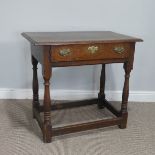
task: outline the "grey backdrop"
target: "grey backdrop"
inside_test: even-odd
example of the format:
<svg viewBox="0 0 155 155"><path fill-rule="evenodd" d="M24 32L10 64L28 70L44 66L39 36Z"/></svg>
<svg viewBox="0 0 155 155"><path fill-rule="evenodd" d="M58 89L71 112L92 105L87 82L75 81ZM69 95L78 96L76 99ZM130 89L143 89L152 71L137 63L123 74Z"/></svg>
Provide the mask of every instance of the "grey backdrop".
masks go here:
<svg viewBox="0 0 155 155"><path fill-rule="evenodd" d="M16 0L12 1L8 0L1 0L0 9L0 84L0 89L5 88L10 88L17 89L15 88L26 89L31 87L32 70L29 43L19 34L26 31L67 31L90 30L109 30L134 36L144 39L144 43L138 43L136 47L134 70L131 75L130 86L130 90L141 91L155 91L155 29L155 22L154 18L155 2L154 0L119 0L115 1L111 0L105 1L107 0L77 0L79 1L69 0L62 1L60 0L46 0L42 1L36 0ZM88 90L97 89L99 86L99 78L100 66L84 66L86 67L59 68L53 69L53 74L52 85L54 89L71 89ZM114 65L107 65L107 79L106 90L121 90L122 88L123 76L124 72L121 65L112 64ZM42 86L42 76L39 74L40 82Z"/></svg>

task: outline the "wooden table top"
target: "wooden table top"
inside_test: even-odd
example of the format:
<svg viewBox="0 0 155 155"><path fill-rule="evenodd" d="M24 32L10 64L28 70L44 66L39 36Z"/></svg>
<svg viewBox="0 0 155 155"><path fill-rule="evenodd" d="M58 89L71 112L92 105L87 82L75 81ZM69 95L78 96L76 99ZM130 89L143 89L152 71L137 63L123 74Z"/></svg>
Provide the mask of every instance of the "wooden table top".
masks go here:
<svg viewBox="0 0 155 155"><path fill-rule="evenodd" d="M73 31L74 32L69 31L71 32L26 32L22 33L22 37L23 36L33 44L36 45L60 45L75 44L79 44L98 43L103 43L120 42L139 42L143 40L138 38L137 38L121 34L112 32L110 31L81 31L77 32Z"/></svg>

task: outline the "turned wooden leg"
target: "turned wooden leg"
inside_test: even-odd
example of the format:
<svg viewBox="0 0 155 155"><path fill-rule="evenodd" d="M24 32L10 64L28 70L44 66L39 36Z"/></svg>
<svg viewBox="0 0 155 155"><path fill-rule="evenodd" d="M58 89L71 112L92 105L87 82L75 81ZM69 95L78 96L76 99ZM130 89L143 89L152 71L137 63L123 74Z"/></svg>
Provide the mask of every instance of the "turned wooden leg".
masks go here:
<svg viewBox="0 0 155 155"><path fill-rule="evenodd" d="M33 101L32 105L33 109L33 118L35 118L34 112L34 108L39 108L39 97L38 92L39 86L38 85L38 81L37 68L38 62L32 55L32 59L33 71L33 80L32 84L33 92Z"/></svg>
<svg viewBox="0 0 155 155"><path fill-rule="evenodd" d="M44 116L43 131L43 138L44 142L49 143L51 142L51 135L52 137L51 132L52 127L51 122L51 106L50 91L50 82L49 82L51 75L51 68L49 67L45 67L47 68L43 68L43 72L44 84L44 102L43 100L44 108Z"/></svg>
<svg viewBox="0 0 155 155"><path fill-rule="evenodd" d="M101 74L100 79L100 91L98 95L98 108L100 109L104 108L104 104L103 104L105 97L105 64L102 64Z"/></svg>
<svg viewBox="0 0 155 155"><path fill-rule="evenodd" d="M131 69L131 68L130 64L126 62L125 64L124 62L125 77L124 85L123 89L122 98L121 113L121 115L123 119L122 123L118 126L122 129L126 128L127 124L128 113L127 108L128 101L129 91L129 80Z"/></svg>

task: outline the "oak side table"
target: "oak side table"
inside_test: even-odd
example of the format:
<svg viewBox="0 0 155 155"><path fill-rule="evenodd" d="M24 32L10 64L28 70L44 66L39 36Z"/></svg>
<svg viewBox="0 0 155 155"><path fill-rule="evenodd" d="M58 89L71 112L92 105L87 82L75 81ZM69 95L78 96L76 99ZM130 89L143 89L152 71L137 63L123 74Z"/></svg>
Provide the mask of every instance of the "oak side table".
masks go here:
<svg viewBox="0 0 155 155"><path fill-rule="evenodd" d="M22 36L26 38L31 44L31 48L33 71L33 116L37 121L41 129L43 134L43 138L44 142L49 143L52 137L53 136L86 130L104 127L109 126L118 125L122 129L126 128L128 115L127 108L128 99L129 91L129 80L130 72L133 67L134 54L135 48L135 43L143 40L140 39L120 34L109 31L97 31L91 32L87 31L85 32L30 32L22 33ZM51 76L53 67L79 66L86 65L94 65L97 64L102 64L102 67L100 81L100 88L98 98L82 101L78 101L73 103L59 104L51 104L50 91L50 85L49 81ZM71 108L81 106L91 105L92 104L97 104L99 108L106 108L113 113L116 117L108 119L105 119L89 122L72 125L63 126L63 127L52 128L51 117L51 110L61 109L66 108ZM105 64L110 63L124 63L125 77L124 86L122 96L121 110L118 110L115 108L105 99L105 95L104 91L105 87ZM39 89L38 86L37 67L38 61L42 66L42 73L44 80L44 96L43 105L40 105L39 101L38 92ZM40 115L42 111L44 115L43 120Z"/></svg>

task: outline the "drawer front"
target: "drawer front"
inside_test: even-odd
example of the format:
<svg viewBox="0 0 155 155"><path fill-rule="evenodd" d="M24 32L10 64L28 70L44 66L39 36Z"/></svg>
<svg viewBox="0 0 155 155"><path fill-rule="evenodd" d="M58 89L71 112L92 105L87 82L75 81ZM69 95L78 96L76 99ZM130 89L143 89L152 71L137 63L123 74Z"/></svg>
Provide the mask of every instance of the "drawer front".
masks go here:
<svg viewBox="0 0 155 155"><path fill-rule="evenodd" d="M105 44L92 44L74 45L64 45L52 46L51 54L51 58L52 62L56 62L71 61L89 60L93 60L112 59L120 59L126 58L129 56L130 48L130 44L128 43L107 43Z"/></svg>

